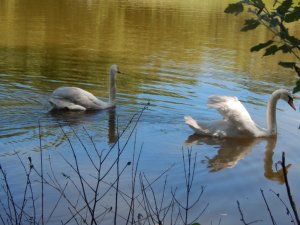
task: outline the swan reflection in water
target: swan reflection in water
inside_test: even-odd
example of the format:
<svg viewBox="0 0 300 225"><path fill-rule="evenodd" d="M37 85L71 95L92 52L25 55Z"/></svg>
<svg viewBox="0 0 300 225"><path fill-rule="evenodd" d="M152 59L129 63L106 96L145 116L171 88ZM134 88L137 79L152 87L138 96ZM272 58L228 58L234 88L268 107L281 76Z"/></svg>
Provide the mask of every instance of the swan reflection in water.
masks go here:
<svg viewBox="0 0 300 225"><path fill-rule="evenodd" d="M273 160L274 150L276 146L276 143L277 139L275 138L271 138L273 139L268 140L266 147L264 163L264 174L266 178L273 181L277 181L281 184L285 183L284 182L284 178L283 169L281 168L278 170L274 172L272 167L273 163ZM287 165L286 166L286 170L288 173L288 170L291 166L293 164L289 164ZM279 165L278 167L280 167Z"/></svg>
<svg viewBox="0 0 300 225"><path fill-rule="evenodd" d="M109 115L108 124L108 142L109 144L113 144L115 143L117 139L116 124L116 112L115 108L112 108L108 110Z"/></svg>
<svg viewBox="0 0 300 225"><path fill-rule="evenodd" d="M51 116L51 118L58 122L60 126L69 126L73 127L82 125L82 127L89 122L94 123L94 121L100 121L104 119L103 117L103 113L108 113L108 130L107 135L108 139L108 143L111 144L115 143L116 139L117 139L116 124L116 109L114 108L110 108L110 109L103 111L76 111L76 112L68 110L52 110L49 112ZM56 143L56 146L61 144L61 143L65 141L65 137L58 140L56 140L60 143Z"/></svg>
<svg viewBox="0 0 300 225"><path fill-rule="evenodd" d="M277 138L269 138L265 139L261 138L239 139L221 139L217 138L205 137L195 134L193 134L186 139L186 144L190 145L197 144L216 145L219 149L217 154L212 158L208 158L206 161L211 172L215 172L220 171L227 168L231 168L237 165L238 161L244 158L251 153L252 148L263 141L268 142L265 148L264 169L264 174L266 178L271 180L276 181L283 185L284 181L283 170L282 168L278 170L275 167L273 170L273 158L274 150L276 146ZM286 166L287 171L292 164Z"/></svg>

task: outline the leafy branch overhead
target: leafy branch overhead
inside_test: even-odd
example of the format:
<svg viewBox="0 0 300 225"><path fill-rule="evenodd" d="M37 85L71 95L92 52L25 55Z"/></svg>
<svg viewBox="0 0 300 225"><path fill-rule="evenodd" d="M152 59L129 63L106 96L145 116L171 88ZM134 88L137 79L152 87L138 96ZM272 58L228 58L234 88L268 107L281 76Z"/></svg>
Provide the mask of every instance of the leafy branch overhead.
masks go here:
<svg viewBox="0 0 300 225"><path fill-rule="evenodd" d="M238 15L246 10L254 16L250 19L246 19L244 25L240 30L244 32L251 30L254 30L261 25L267 28L273 34L273 38L263 43L260 43L254 46L249 50L253 52L264 50L264 56L268 56L276 54L277 52L281 52L285 54L292 54L296 60L292 62L288 62L282 61L277 64L283 67L293 69L300 78L300 69L297 65L300 61L300 39L291 34L290 33L288 27L290 23L299 22L300 18L300 1L284 0L283 1L273 0L273 4L269 6L262 1L264 0L241 0L235 3L229 4L225 10L225 13ZM293 93L300 91L300 82L297 82Z"/></svg>

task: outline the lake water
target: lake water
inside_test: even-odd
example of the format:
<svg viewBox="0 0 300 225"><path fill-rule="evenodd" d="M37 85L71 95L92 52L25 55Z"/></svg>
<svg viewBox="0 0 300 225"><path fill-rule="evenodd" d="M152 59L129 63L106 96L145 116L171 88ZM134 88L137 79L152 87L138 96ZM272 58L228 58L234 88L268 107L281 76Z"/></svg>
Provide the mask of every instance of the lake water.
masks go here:
<svg viewBox="0 0 300 225"><path fill-rule="evenodd" d="M182 0L89 0L41 1L1 0L0 5L0 112L0 163L6 171L16 199L21 199L24 191L24 172L15 152L26 161L26 156L31 156L35 164L39 165L40 149L39 134L46 168L50 156L57 173L71 173L70 168L61 156L73 161L71 150L67 138L63 136L61 128L67 133L75 148L83 172L89 181L92 166L74 132L92 149L92 144L87 137L85 130L91 135L98 149L107 150L135 113L140 111L149 102L148 109L144 111L133 136L124 151L121 160L131 160L134 146L138 149L143 145L139 168L151 180L172 166L168 174L168 185L178 188L177 193L178 199L184 201L184 172L182 162L182 154L192 147L192 155L197 153L196 168L192 196L195 200L201 185L206 187L200 202L191 213L191 217L196 215L209 203L208 207L198 221L203 224L224 224L241 224L236 200L240 202L246 221L263 220L260 224L272 224L260 190L264 191L272 212L278 224L289 224L290 220L283 205L270 189L279 194L287 204L287 197L280 172L276 171L275 163L281 159L281 153L285 150L287 163L291 165L288 171L291 187L296 203L300 204L300 194L297 189L300 185L299 125L300 121L299 111L293 111L285 102L279 102L277 120L279 133L277 139L239 140L229 141L190 137L194 133L184 122L183 117L188 114L199 120L210 121L220 117L216 111L207 108L206 102L209 95L231 95L239 98L259 125L266 127L266 104L271 93L278 88L292 89L296 79L293 73L276 65L282 59L282 55L263 58L261 53L256 54L248 52L251 47L270 38L270 34L263 28L247 33L239 32L247 15L236 17L223 12L229 1L223 0L204 1ZM51 107L47 100L52 91L59 86L78 86L106 100L108 95L108 71L111 64L118 64L123 74L117 77L117 106L115 111L108 110L90 113L50 113ZM48 224L55 224L66 219L68 210L64 206ZM46 205L51 208L54 203L50 189L46 194ZM121 182L125 190L130 182L130 175L126 174ZM163 179L155 183L160 193L163 188ZM291 31L299 35L298 27L290 27ZM112 224L109 214L105 219L106 224ZM129 131L120 142L125 144ZM300 102L295 101L297 109Z"/></svg>

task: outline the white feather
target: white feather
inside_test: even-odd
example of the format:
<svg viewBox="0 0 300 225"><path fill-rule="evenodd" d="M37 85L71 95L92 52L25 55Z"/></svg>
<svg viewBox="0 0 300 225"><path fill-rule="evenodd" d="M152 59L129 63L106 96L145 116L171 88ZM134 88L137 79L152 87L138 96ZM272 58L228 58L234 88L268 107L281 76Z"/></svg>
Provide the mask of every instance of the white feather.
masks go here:
<svg viewBox="0 0 300 225"><path fill-rule="evenodd" d="M110 87L109 93L110 91L109 101L105 102L99 99L89 92L77 87L60 87L53 91L52 95L49 99L49 102L53 105L53 109L63 109L83 111L88 110L96 110L109 108L114 106L115 96L115 77L116 73L120 73L117 65L112 65L110 69L110 84L109 89Z"/></svg>
<svg viewBox="0 0 300 225"><path fill-rule="evenodd" d="M242 104L237 97L227 96L210 96L207 103L208 107L216 109L223 116L223 120L205 124L206 123L200 123L193 119L192 117L188 116L185 117L185 121L196 133L205 136L222 137L260 137L273 136L277 134L276 125L276 116L275 112L278 99L282 99L292 104L289 100L292 99L288 91L283 89L279 89L273 93L269 101L268 106L267 114L268 130L263 130L257 126L250 116L248 112Z"/></svg>

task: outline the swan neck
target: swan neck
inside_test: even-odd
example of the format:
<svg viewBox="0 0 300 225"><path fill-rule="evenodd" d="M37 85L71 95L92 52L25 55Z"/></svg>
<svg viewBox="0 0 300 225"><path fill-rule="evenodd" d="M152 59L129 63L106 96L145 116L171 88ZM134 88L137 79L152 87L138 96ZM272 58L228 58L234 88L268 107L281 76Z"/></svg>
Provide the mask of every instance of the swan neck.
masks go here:
<svg viewBox="0 0 300 225"><path fill-rule="evenodd" d="M268 101L267 113L267 117L268 131L269 135L273 136L277 134L276 114L276 108L277 102L279 98L279 95L275 93L273 93L270 98L269 103Z"/></svg>
<svg viewBox="0 0 300 225"><path fill-rule="evenodd" d="M115 77L115 73L112 71L110 71L109 82L109 102L112 106L113 105L115 104L116 94L116 88Z"/></svg>

